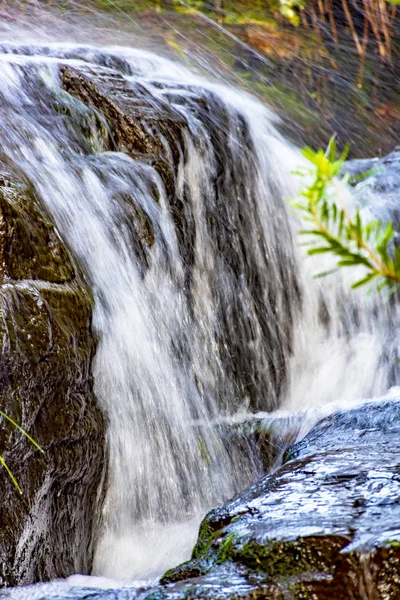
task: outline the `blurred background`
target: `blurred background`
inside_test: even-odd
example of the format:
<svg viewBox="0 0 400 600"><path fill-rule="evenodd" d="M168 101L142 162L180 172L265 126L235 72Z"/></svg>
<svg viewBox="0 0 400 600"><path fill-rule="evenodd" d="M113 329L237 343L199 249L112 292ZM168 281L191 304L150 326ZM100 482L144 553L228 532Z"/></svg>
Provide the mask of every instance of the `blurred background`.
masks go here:
<svg viewBox="0 0 400 600"><path fill-rule="evenodd" d="M0 33L2 40L7 39L7 28L12 26L15 37L15 21L22 22L38 35L51 25L59 28L60 42L67 38L62 34L69 27L75 28L75 41L107 43L107 35L121 44L143 47L176 58L191 68L203 74L222 79L255 95L270 106L281 119L280 127L284 134L299 145L325 146L332 135L336 134L340 145L350 141L352 157L379 156L393 150L400 141L400 7L396 2L384 0L96 0L0 0Z"/></svg>

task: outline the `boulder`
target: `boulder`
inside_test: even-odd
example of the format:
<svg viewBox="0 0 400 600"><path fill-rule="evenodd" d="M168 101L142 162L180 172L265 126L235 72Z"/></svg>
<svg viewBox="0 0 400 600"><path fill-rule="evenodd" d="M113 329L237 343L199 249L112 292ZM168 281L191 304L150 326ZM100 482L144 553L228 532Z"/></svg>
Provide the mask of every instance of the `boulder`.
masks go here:
<svg viewBox="0 0 400 600"><path fill-rule="evenodd" d="M397 231L400 231L400 215L399 208L400 186L400 148L396 148L393 152L382 158L362 159L357 159L345 162L342 171L348 174L353 179L354 195L360 205L369 209L375 218L382 219L383 221L392 220Z"/></svg>
<svg viewBox="0 0 400 600"><path fill-rule="evenodd" d="M203 521L191 560L167 572L159 584L151 588L98 589L88 588L32 588L32 598L111 600L255 600L398 600L400 592L400 401L391 397L365 403L352 409L339 411L324 418L299 442L287 449L279 466L228 503L210 512ZM261 433L265 440L278 430L284 431L284 421L278 418L278 426L271 428L260 420L244 426ZM299 421L286 421L287 432L299 426Z"/></svg>
<svg viewBox="0 0 400 600"><path fill-rule="evenodd" d="M159 598L252 598L329 600L336 598L360 600L365 598L396 599L400 597L400 402L388 400L368 403L360 407L328 416L315 426L305 438L286 452L282 466L253 485L229 503L212 511L203 522L191 560L165 574L161 582L167 585L156 594L142 595L147 600Z"/></svg>
<svg viewBox="0 0 400 600"><path fill-rule="evenodd" d="M28 584L74 573L90 571L96 534L98 530L105 470L105 422L94 398L90 368L95 349L95 338L91 330L92 300L88 289L56 231L54 224L30 185L16 169L8 164L0 164L0 332L2 343L0 354L0 409L21 426L44 450L43 455L12 425L3 418L0 424L0 452L21 488L21 496L4 468L0 469L0 586Z"/></svg>

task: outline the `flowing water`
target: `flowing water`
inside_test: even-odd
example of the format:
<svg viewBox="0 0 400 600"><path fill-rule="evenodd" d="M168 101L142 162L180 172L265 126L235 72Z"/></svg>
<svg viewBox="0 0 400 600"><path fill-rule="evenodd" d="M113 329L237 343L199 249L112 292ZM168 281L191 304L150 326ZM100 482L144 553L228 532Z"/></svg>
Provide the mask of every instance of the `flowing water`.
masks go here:
<svg viewBox="0 0 400 600"><path fill-rule="evenodd" d="M95 557L94 574L129 581L153 578L189 556L204 512L245 487L260 474L259 462L245 459L240 448L226 447L216 423L257 411L287 413L309 410L304 429L316 421L314 407L344 405L384 393L397 382L397 346L392 334L397 318L388 302L379 312L363 291L348 293L348 280L339 275L323 280L312 279L313 273L326 267L310 259L303 260L296 246L296 224L287 213L286 198L294 196L298 182L291 172L302 163L299 153L277 134L272 113L252 98L233 89L201 79L180 66L145 52L124 48L95 48L71 45L19 45L3 43L0 49L0 136L4 160L12 162L30 182L50 212L61 237L81 265L95 297L94 328L100 340L93 367L96 395L108 421L109 472L104 522ZM65 67L86 74L95 71L105 79L118 76L125 100L145 97L146 110L165 111L167 123L178 124L180 134L169 136L155 120L147 135L155 138L164 166L162 170L143 153L137 156L121 147L110 147L109 125L103 114L67 93L62 74Z"/></svg>

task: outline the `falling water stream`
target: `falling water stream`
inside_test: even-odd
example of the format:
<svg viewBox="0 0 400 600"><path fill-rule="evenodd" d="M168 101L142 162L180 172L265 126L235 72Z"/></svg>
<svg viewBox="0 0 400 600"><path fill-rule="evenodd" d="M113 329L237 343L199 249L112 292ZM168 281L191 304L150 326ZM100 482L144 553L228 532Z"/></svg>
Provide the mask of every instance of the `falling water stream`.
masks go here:
<svg viewBox="0 0 400 600"><path fill-rule="evenodd" d="M348 281L340 274L322 281L311 277L322 266L315 259L303 260L296 246L296 222L289 216L285 199L295 196L298 182L292 173L301 163L300 154L276 132L273 114L248 95L202 79L176 64L142 51L123 48L95 48L71 45L19 45L3 43L0 49L0 134L3 155L24 174L53 217L58 233L81 265L95 297L93 325L99 339L93 370L96 396L108 420L109 469L103 528L95 555L94 575L130 581L155 578L190 555L201 518L210 509L245 487L261 473L258 463L241 459L241 449L227 448L216 425L222 419L243 419L250 413L276 411L278 415L308 410L304 428L310 427L323 407L342 405L385 393L396 381L396 344L390 331L397 318L388 304L379 312L363 291L348 292ZM172 194L159 171L148 157L109 147L106 119L64 89L61 73L67 67L85 74L89 68L106 78L116 73L133 99L144 93L148 107L168 107L168 116L183 132L181 140L150 130L161 145L163 158L174 179ZM138 247L137 214L142 216L150 242ZM176 205L185 218L178 228Z"/></svg>

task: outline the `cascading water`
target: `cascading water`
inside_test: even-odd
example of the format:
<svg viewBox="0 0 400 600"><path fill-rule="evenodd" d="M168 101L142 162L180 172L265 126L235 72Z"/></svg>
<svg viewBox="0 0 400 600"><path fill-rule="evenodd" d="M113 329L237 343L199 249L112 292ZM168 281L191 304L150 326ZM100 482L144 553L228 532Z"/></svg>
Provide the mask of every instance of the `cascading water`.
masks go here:
<svg viewBox="0 0 400 600"><path fill-rule="evenodd" d="M185 69L146 53L120 48L104 50L66 45L38 46L3 44L0 59L0 131L4 158L18 167L47 206L61 236L81 264L95 296L94 327L100 339L93 368L96 395L108 420L109 469L103 526L95 558L94 573L129 580L156 576L188 556L204 513L251 482L259 474L258 464L243 460L240 449L227 449L218 433L217 420L240 411L302 410L334 401L350 401L385 392L395 381L392 357L384 354L389 336L390 310L377 310L361 291L348 294L340 275L324 281L324 286L312 279L297 257L293 231L285 206L285 198L295 195L296 183L290 172L301 162L298 154L276 132L271 114L252 98L193 76ZM103 108L104 84L113 96L114 114L120 128L124 113L130 115L130 135L113 130L109 108ZM140 150L131 149L129 138L133 129ZM98 86L99 109L94 108L93 93Z"/></svg>
<svg viewBox="0 0 400 600"><path fill-rule="evenodd" d="M196 521L191 534L186 537L182 560L193 544L197 524L206 510L247 484L254 476L251 466L238 472L234 457L227 454L213 429L212 420L231 403L235 407L247 401L241 389L243 374L226 371L226 352L237 352L232 341L248 340L249 348L231 361L254 361L247 370L245 386L260 404L259 387L266 389L264 408L277 406L277 387L284 377L275 366L286 359L279 345L271 344L267 351L278 359L270 362L262 343L263 326L286 345L290 336L282 317L287 299L280 272L284 267L293 279L295 259L285 246L278 247L278 235L291 240L280 194L272 195L271 186L279 187L280 170L265 152L260 153L260 173L255 172L251 145L251 126L240 108L218 99L217 91L199 90L228 120L212 129L221 154L217 154L207 128L191 110L191 100L197 89L187 89L186 72L179 75L186 85L169 83L159 92L156 76L165 76L170 64L139 54L97 54L89 49L3 48L7 51L23 52L33 57L4 55L2 63L5 101L3 124L3 152L24 172L52 213L62 235L83 265L93 289L95 300L94 326L100 338L94 366L95 392L109 420L109 483L105 509L105 531L95 559L95 572L126 578L159 574L182 556L171 554L173 522ZM147 92L156 107L163 95L175 93L176 115L181 119L185 138L177 168L172 201L155 169L120 152L109 153L93 111L61 91L60 66L85 67L78 57L110 64L120 63L124 72L140 72L125 78L134 97L137 78L146 83L141 71L146 70L156 80L147 83ZM249 248L229 257L209 229L206 219L230 218L226 206L234 202L244 204L238 208ZM255 307L253 283L241 264L237 273L227 261L248 259L255 276L265 278L265 289L255 290L266 300L272 293L275 304L265 325L256 314L243 323L234 321ZM193 234L193 248L181 249L167 201L180 202L182 214ZM139 256L134 247L137 223L146 230L145 256ZM272 364L277 383L264 385L251 380ZM229 224L211 223L219 236L237 227L236 214ZM269 277L261 269L266 261L256 237L271 252ZM77 138L85 118L86 137L93 140L90 153ZM267 114L255 105L265 123L265 134L273 141ZM225 170L220 161L232 161L232 174ZM170 161L173 153L165 138L165 154ZM223 204L219 215L211 215L217 202ZM258 223L246 212L251 209L258 213ZM243 232L238 231L235 242L241 245ZM227 319L221 335L221 318ZM110 71L97 67L107 77Z"/></svg>

